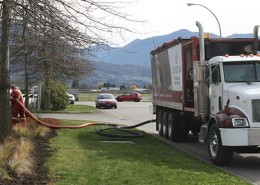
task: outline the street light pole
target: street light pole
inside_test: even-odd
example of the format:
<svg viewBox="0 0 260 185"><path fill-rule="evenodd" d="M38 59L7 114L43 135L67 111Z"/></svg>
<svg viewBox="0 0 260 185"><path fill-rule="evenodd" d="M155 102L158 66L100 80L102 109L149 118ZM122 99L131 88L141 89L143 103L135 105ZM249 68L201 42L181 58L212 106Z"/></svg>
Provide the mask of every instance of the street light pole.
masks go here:
<svg viewBox="0 0 260 185"><path fill-rule="evenodd" d="M214 13L208 8L205 6L201 4L187 3L188 7L189 6L197 5L203 7L212 13L212 14L215 18L218 24L220 33L220 39L222 36L221 31L221 27L218 19Z"/></svg>

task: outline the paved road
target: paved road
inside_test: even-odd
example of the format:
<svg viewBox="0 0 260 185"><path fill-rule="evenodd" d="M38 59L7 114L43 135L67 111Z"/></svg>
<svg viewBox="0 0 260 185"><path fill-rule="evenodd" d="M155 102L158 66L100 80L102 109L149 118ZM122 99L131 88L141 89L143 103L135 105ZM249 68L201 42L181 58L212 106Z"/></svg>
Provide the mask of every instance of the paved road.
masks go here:
<svg viewBox="0 0 260 185"><path fill-rule="evenodd" d="M89 120L98 122L113 123L127 125L132 125L140 123L148 120L155 119L155 115L152 114L151 109L151 102L118 102L118 108L116 109L102 109L98 112L93 113L89 114L64 114L48 113L40 114L37 116L42 117L50 117L60 119L64 119L85 120ZM150 133L157 133L155 129L155 123L152 123L139 127L143 130ZM74 104L84 105L95 106L93 102L77 102Z"/></svg>
<svg viewBox="0 0 260 185"><path fill-rule="evenodd" d="M142 102L138 103L134 102L118 102L118 109L102 109L98 112L93 114L43 114L38 116L45 117L51 117L61 119L89 120L100 122L113 123L128 125L133 125L151 119L155 119L155 115L151 114L151 102ZM260 185L260 154L235 154L233 161L229 167L222 167L222 169L239 176L246 178L254 184ZM150 123L139 128L145 131L154 135L165 142L169 143L171 145L191 154L207 163L211 164L208 157L206 145L198 143L196 137L190 136L188 142L184 143L174 143L159 136L158 135L155 129L155 123ZM82 104L87 105L94 106L94 102L76 102L76 104Z"/></svg>

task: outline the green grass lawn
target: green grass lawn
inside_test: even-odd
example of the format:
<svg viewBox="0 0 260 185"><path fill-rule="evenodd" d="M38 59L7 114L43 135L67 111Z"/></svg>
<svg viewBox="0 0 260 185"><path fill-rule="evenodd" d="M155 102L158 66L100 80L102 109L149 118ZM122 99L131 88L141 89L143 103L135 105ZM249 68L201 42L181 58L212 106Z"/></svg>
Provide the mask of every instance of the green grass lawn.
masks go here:
<svg viewBox="0 0 260 185"><path fill-rule="evenodd" d="M65 110L62 112L69 113L87 113L92 112L96 110L98 110L94 107L85 105L81 105L69 104Z"/></svg>
<svg viewBox="0 0 260 185"><path fill-rule="evenodd" d="M90 113L94 111L98 111L98 109L94 107L86 105L81 105L69 104L65 110L57 111L52 111L46 110L48 111L42 110L39 112L44 113L68 113L66 114L73 113L71 114L76 113ZM35 110L31 110L31 112L36 112L36 113L39 111Z"/></svg>
<svg viewBox="0 0 260 185"><path fill-rule="evenodd" d="M220 170L212 165L209 165L185 153L180 151L148 134L141 138L127 139L133 142L133 144L111 143L101 141L116 140L120 138L109 138L96 134L97 128L104 128L104 126L93 126L75 130L62 129L57 131L57 136L49 141L52 153L47 164L46 164L49 169L49 176L52 182L56 185L146 185L170 185L174 184L179 185L189 185L228 184L250 184L249 182ZM61 124L76 125L83 123L83 121L73 121L63 120Z"/></svg>

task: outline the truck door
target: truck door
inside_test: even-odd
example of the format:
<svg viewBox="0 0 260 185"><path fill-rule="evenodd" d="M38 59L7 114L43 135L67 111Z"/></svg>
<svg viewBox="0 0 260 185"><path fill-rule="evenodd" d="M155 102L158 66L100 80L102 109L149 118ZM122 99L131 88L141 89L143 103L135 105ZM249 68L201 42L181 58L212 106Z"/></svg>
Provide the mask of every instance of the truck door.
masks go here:
<svg viewBox="0 0 260 185"><path fill-rule="evenodd" d="M220 67L217 63L217 65L212 65L210 68L210 87L209 91L210 99L210 113L216 113L223 109L223 85L221 79Z"/></svg>

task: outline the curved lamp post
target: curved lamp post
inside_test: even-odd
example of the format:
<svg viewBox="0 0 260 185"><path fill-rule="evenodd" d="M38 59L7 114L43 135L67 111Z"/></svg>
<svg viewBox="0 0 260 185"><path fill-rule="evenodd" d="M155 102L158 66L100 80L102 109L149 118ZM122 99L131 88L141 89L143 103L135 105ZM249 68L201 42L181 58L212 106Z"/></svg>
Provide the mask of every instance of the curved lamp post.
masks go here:
<svg viewBox="0 0 260 185"><path fill-rule="evenodd" d="M197 5L203 7L212 13L212 14L215 18L218 24L220 33L220 39L222 36L221 31L221 27L218 19L214 13L208 8L205 6L200 4L188 3L186 4L189 6Z"/></svg>

